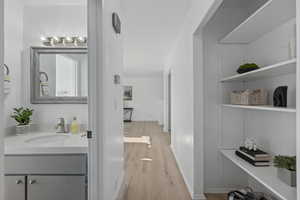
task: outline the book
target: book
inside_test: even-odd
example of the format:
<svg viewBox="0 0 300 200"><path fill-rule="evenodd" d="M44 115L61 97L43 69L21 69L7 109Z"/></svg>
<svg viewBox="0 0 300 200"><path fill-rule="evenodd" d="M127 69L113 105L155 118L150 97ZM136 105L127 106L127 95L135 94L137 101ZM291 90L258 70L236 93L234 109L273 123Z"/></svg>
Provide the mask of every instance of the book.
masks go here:
<svg viewBox="0 0 300 200"><path fill-rule="evenodd" d="M249 163L256 167L265 167L270 166L270 162L268 161L255 161L249 158L243 154L238 150L235 153L237 156Z"/></svg>
<svg viewBox="0 0 300 200"><path fill-rule="evenodd" d="M267 153L259 149L255 150L257 151L251 150L250 150L244 147L240 147L239 150L244 153L248 155L247 156L251 157L254 159L252 160L261 159L271 159L271 156Z"/></svg>
<svg viewBox="0 0 300 200"><path fill-rule="evenodd" d="M272 159L273 158L269 155L268 155L264 157L254 157L249 154L248 154L243 151L239 150L239 152L243 154L249 158L250 159L254 161L271 161Z"/></svg>

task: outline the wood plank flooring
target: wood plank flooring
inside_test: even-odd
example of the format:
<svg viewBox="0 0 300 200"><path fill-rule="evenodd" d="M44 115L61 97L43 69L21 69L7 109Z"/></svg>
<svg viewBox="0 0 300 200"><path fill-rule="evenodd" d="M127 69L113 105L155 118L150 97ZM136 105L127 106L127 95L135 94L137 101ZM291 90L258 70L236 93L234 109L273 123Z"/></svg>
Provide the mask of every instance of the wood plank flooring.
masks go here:
<svg viewBox="0 0 300 200"><path fill-rule="evenodd" d="M190 196L183 179L180 173L173 155L170 148L170 135L167 133L163 133L162 129L156 122L134 122L125 124L124 133L125 137L130 137L151 136L151 146L144 144L133 144L129 143L125 144L125 175L127 187L125 194L124 200L191 200ZM209 200L224 200L223 196L213 195L209 196Z"/></svg>

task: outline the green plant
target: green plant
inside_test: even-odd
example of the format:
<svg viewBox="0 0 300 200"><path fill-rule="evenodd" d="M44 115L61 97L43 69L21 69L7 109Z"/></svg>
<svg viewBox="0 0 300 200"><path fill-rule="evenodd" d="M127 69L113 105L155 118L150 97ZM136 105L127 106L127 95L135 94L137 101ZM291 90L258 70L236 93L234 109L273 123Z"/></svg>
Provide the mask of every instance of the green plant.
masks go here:
<svg viewBox="0 0 300 200"><path fill-rule="evenodd" d="M259 69L259 66L257 64L253 63L248 63L244 64L240 66L239 67L237 71L239 73L244 73L255 70Z"/></svg>
<svg viewBox="0 0 300 200"><path fill-rule="evenodd" d="M287 169L291 171L296 171L296 156L284 156L278 155L280 156L275 156L274 161L274 166L278 168L282 168Z"/></svg>
<svg viewBox="0 0 300 200"><path fill-rule="evenodd" d="M21 107L19 108L15 108L13 109L14 111L12 115L11 114L11 118L16 119L14 120L18 123L19 127L21 125L28 125L31 121L31 117L33 113L33 109L25 108Z"/></svg>

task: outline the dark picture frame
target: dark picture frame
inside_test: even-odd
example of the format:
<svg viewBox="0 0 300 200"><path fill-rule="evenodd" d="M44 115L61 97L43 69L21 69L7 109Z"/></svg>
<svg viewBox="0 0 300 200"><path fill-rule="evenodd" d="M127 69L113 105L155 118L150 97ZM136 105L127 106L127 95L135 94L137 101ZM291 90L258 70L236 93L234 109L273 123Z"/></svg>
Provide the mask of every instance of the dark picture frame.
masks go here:
<svg viewBox="0 0 300 200"><path fill-rule="evenodd" d="M123 93L123 100L130 101L133 99L133 87L131 86L124 86Z"/></svg>

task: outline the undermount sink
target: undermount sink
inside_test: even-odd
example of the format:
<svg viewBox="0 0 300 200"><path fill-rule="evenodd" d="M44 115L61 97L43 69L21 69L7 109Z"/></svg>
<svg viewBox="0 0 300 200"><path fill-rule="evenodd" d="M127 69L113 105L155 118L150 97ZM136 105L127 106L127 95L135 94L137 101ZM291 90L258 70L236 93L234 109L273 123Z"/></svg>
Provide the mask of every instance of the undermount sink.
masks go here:
<svg viewBox="0 0 300 200"><path fill-rule="evenodd" d="M5 137L5 155L28 155L39 154L37 155L46 154L54 155L59 154L84 154L88 153L88 140L83 134L59 133L52 132L33 132L25 134L19 135L13 135Z"/></svg>
<svg viewBox="0 0 300 200"><path fill-rule="evenodd" d="M62 135L56 134L54 134L52 135L38 136L25 140L25 143L30 144L47 144L58 143L65 142L63 141L67 139L71 136L64 134L60 134Z"/></svg>

